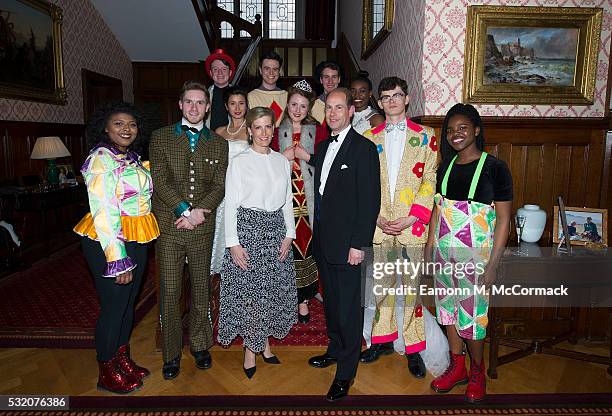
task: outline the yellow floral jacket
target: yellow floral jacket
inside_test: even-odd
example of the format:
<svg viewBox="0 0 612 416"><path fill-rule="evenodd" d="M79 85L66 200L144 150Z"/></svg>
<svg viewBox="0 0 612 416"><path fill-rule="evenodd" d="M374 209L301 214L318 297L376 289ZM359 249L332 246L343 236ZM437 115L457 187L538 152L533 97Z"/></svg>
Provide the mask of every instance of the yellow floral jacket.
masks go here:
<svg viewBox="0 0 612 416"><path fill-rule="evenodd" d="M389 193L389 182L385 149L385 132L386 122L381 125L367 131L363 135L375 144L379 155L381 178L381 206L380 215L390 220L411 215L418 217L418 221L396 238L399 243L406 246L422 245L426 243L428 234L426 226L430 220L436 184L438 142L433 128L417 124L407 119L406 138L407 142L404 147L404 152L401 162L392 204ZM377 226L374 237L374 244L380 244L386 239L392 237L383 233Z"/></svg>

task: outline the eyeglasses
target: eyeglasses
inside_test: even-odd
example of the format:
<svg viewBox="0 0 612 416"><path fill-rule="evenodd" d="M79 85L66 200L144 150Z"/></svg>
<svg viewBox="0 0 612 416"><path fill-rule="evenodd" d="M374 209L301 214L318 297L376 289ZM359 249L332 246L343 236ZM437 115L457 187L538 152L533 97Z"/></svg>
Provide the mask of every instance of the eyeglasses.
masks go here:
<svg viewBox="0 0 612 416"><path fill-rule="evenodd" d="M391 100L396 101L398 101L402 99L406 96L406 94L398 92L390 96L388 95L384 95L380 97L380 101L383 103L387 103Z"/></svg>

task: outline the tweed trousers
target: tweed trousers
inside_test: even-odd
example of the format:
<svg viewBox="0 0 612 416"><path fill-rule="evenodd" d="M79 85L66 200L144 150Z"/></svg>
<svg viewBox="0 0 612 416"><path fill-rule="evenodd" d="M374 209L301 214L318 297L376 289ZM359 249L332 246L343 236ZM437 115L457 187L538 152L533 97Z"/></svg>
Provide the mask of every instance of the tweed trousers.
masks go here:
<svg viewBox="0 0 612 416"><path fill-rule="evenodd" d="M183 272L186 259L189 274L190 290L189 329L190 348L193 353L211 348L213 341L212 327L209 316L209 306L210 266L212 247L212 234L203 241L191 243L180 242L162 234L156 243L156 251L160 281L160 316L163 344L163 359L165 363L181 356L182 346L182 327L180 305L179 303L182 291Z"/></svg>
<svg viewBox="0 0 612 416"><path fill-rule="evenodd" d="M156 250L160 281L160 319L163 342L163 358L166 363L180 356L182 349L182 328L180 304L184 269L186 260L190 279L189 335L192 353L208 349L213 343L212 328L209 316L209 294L210 266L216 209L224 197L226 171L228 159L228 142L212 132L207 132L208 136L201 137L192 151L188 137L174 124L157 130L152 134L150 146L151 173L154 185L153 200L153 211L158 221L161 233L156 245ZM177 229L175 223L177 216L175 209L184 201L196 208L211 210L205 222L193 230Z"/></svg>

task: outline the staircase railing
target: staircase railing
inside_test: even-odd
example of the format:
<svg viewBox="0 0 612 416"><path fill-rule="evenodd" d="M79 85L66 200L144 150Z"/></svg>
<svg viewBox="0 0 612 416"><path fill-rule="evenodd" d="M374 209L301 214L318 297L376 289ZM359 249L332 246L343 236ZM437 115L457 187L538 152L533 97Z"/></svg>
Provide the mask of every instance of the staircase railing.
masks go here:
<svg viewBox="0 0 612 416"><path fill-rule="evenodd" d="M242 56L240 61L237 67L236 72L232 80L232 85L238 85L241 81L244 74L247 73L249 66L252 66L253 59L259 55L257 52L262 39L262 37L258 36L251 41L245 52Z"/></svg>
<svg viewBox="0 0 612 416"><path fill-rule="evenodd" d="M348 41L344 32L341 32L340 39L338 45L338 63L343 67L345 72L344 76L348 79L354 79L358 73L361 69L357 60Z"/></svg>
<svg viewBox="0 0 612 416"><path fill-rule="evenodd" d="M211 51L215 49L220 37L220 32L214 29L211 18L213 9L207 0L192 0L192 4L194 8L197 17L204 36L208 47ZM217 8L216 3L213 8Z"/></svg>
<svg viewBox="0 0 612 416"><path fill-rule="evenodd" d="M261 16L257 14L253 23L243 19L224 9L217 6L216 0L191 0L209 50L213 51L220 48L222 44L221 29L221 24L224 22L228 23L233 29L233 42L223 42L225 51L232 57L241 57L231 84L237 85L241 80L257 51L262 38L262 27ZM250 35L250 40L240 37L243 31Z"/></svg>

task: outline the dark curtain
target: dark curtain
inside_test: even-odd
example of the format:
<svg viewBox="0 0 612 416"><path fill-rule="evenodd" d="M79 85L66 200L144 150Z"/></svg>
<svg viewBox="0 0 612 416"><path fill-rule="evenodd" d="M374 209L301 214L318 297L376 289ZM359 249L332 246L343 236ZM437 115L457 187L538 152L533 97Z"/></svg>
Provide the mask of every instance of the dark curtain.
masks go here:
<svg viewBox="0 0 612 416"><path fill-rule="evenodd" d="M306 3L305 26L305 38L309 40L333 40L334 36L335 10L335 4L336 0L307 0Z"/></svg>

